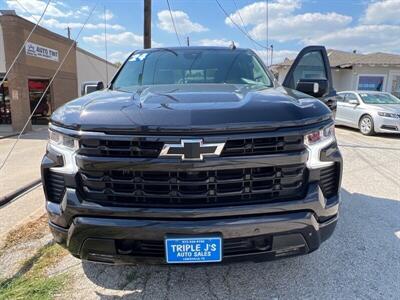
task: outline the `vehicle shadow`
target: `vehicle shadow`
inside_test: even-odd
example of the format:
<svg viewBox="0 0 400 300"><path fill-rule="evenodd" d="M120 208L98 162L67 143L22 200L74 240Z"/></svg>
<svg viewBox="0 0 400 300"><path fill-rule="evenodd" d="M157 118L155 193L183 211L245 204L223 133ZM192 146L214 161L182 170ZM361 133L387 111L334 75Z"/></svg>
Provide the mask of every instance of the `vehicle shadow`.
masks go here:
<svg viewBox="0 0 400 300"><path fill-rule="evenodd" d="M262 298L320 298L324 297L337 298L396 298L400 293L400 196L395 194L396 200L378 198L342 190L342 204L339 223L333 236L315 252L308 255L261 263L247 262L223 265L169 266L151 266L147 265L127 266L111 266L86 262L81 263L86 276L93 284L108 290L106 294L103 289L95 293L100 299L165 298L197 299L202 298L230 299L235 298L253 299Z"/></svg>

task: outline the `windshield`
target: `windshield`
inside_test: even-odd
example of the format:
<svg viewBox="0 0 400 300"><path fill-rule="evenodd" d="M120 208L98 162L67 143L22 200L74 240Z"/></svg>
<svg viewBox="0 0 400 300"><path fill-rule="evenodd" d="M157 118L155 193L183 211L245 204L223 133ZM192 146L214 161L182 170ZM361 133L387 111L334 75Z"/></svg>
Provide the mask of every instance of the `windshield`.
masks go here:
<svg viewBox="0 0 400 300"><path fill-rule="evenodd" d="M268 86L272 86L272 82L261 64L255 55L250 51L246 51L226 49L176 49L157 49L152 51L140 51L130 56L113 83L112 88L117 90L132 91L142 85L179 84L200 84L211 83L247 84Z"/></svg>
<svg viewBox="0 0 400 300"><path fill-rule="evenodd" d="M379 93L360 93L360 96L365 104L400 104L400 99L390 94L383 93L377 94Z"/></svg>

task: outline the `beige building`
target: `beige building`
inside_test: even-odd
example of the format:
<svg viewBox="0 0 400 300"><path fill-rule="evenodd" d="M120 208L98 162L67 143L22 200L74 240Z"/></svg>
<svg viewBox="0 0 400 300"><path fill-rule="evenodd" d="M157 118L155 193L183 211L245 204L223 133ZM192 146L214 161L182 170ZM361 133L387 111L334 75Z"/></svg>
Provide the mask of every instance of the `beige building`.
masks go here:
<svg viewBox="0 0 400 300"><path fill-rule="evenodd" d="M334 88L338 91L351 90L371 90L386 91L400 97L400 55L384 53L361 54L328 49L328 55L332 72ZM278 76L278 80L282 82L290 67L293 61L286 59L283 63L273 66L273 70Z"/></svg>
<svg viewBox="0 0 400 300"><path fill-rule="evenodd" d="M74 41L39 26L32 35L14 66L11 70L0 90L0 126L5 125L11 126L14 131L20 130L43 94L61 62L67 54L68 50ZM78 47L74 44L60 71L53 82L35 114L32 123L37 124L46 124L49 116L57 107L75 98L80 96L81 84L86 81L102 81L106 84L107 77L106 72L106 63L109 80L115 73L118 67ZM12 11L1 11L0 16L0 80L4 77L13 60L34 26L30 21L18 16Z"/></svg>

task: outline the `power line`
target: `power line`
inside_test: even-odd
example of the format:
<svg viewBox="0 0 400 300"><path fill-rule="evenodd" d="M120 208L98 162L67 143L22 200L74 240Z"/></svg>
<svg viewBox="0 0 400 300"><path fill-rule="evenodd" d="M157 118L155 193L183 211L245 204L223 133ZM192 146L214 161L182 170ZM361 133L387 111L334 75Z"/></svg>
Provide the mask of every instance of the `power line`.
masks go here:
<svg viewBox="0 0 400 300"><path fill-rule="evenodd" d="M170 0L166 0L167 2L168 7L170 15L174 29L174 30L176 34L177 39L180 46L181 46L181 43L178 32L177 31L177 30L173 16L169 1Z"/></svg>
<svg viewBox="0 0 400 300"><path fill-rule="evenodd" d="M240 11L236 2L236 0L233 0L233 2L235 6L237 12L241 21L242 25L242 27L246 32L248 35L248 32L245 26L246 26L242 17Z"/></svg>
<svg viewBox="0 0 400 300"><path fill-rule="evenodd" d="M243 19L237 4L236 1L237 0L233 0L233 2L235 6L237 12L242 24L242 28L247 34L248 36L249 34L249 33L247 29L246 30L246 26Z"/></svg>
<svg viewBox="0 0 400 300"><path fill-rule="evenodd" d="M28 41L32 35L35 30L38 26L42 19L45 13L46 12L51 1L52 0L48 0L44 10L39 19L33 28L23 44L20 49L9 68L1 81L0 86L1 87L5 81L11 70L12 69L23 50L25 48ZM21 6L22 7L23 7L18 1L17 1Z"/></svg>
<svg viewBox="0 0 400 300"><path fill-rule="evenodd" d="M220 0L215 0L218 5L222 11L226 16L228 18L229 18L232 23L233 24L234 24L237 29L241 32L250 40L254 43L262 48L267 50L268 52L268 47L266 47L255 40L243 29L236 23L226 11L223 7L219 1Z"/></svg>
<svg viewBox="0 0 400 300"><path fill-rule="evenodd" d="M32 118L37 109L41 103L53 82L55 78L61 69L63 65L77 41L81 33L86 26L89 20L97 6L98 2L96 4L90 12L85 21L83 25L77 35L75 39L72 43L60 64L54 74L46 88L43 92L41 97L32 112L24 126L18 136L11 148L5 157L0 167L0 170L2 170L9 158L14 149L21 137Z"/></svg>

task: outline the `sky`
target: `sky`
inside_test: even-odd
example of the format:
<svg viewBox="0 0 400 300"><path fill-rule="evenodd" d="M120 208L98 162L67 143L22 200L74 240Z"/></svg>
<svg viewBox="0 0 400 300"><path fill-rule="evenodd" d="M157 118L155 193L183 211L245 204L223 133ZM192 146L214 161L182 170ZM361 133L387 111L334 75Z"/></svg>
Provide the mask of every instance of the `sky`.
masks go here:
<svg viewBox="0 0 400 300"><path fill-rule="evenodd" d="M305 45L318 44L334 49L364 53L379 52L400 53L400 0L263 0L259 1L249 0L168 0L171 8L170 14L167 0L152 0L152 47L186 45L186 38L189 37L191 45L206 45L229 46L233 40L237 46L256 50L263 59L271 64L271 51L264 50L273 45L273 63L279 63L287 57L292 59ZM90 16L87 24L77 40L78 46L104 58L106 57L104 28L107 23L107 59L113 62L122 62L132 51L143 48L143 0L52 0L40 25L50 30L66 36L67 32L66 28L70 26L72 38L76 38L86 19ZM0 9L14 9L20 15L34 22L40 18L48 0L0 0ZM171 13L178 33L175 33Z"/></svg>

